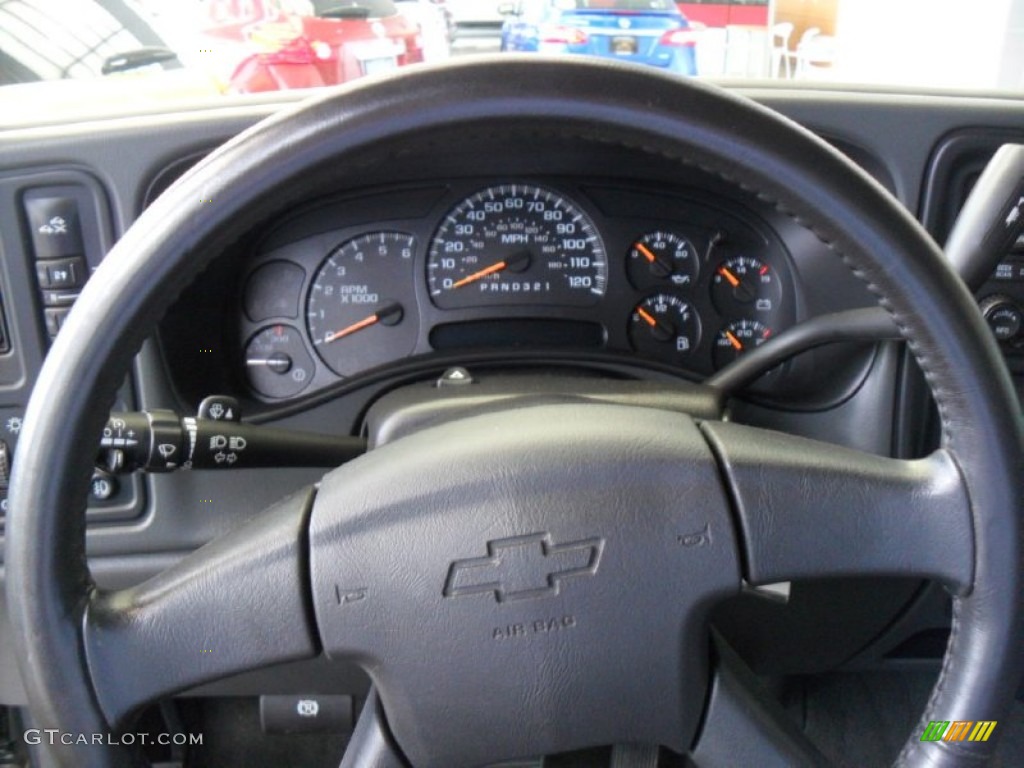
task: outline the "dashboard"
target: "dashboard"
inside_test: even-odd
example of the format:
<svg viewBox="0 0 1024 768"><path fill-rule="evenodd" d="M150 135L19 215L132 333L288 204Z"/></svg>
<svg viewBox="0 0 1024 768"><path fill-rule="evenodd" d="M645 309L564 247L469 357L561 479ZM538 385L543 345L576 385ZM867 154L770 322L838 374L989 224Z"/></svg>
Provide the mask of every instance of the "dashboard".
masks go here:
<svg viewBox="0 0 1024 768"><path fill-rule="evenodd" d="M295 399L411 357L436 353L542 349L608 354L696 377L705 377L793 324L800 301L788 251L773 230L756 216L724 200L698 199L682 190L651 192L638 186L612 186L566 179L502 181L486 178L434 185L373 190L297 216L262 239L243 268L237 328L245 386L254 398L269 402Z"/></svg>
<svg viewBox="0 0 1024 768"><path fill-rule="evenodd" d="M189 415L208 394L237 398L246 421L334 434L358 434L371 404L400 385L427 384L457 365L479 378L492 372L565 373L665 383L701 380L774 335L817 315L875 303L858 279L803 227L756 197L699 174L673 176L651 158L536 139L525 155L485 156L468 141L442 144L418 167L404 158L385 162L356 189L342 177L292 201L271 221L255 220L178 299L154 338L142 348L119 405L127 409L170 408ZM0 331L0 425L17 425L60 315L74 299L47 295L22 204L38 190L63 190L78 202L84 245L83 281L116 239L163 188L214 147L280 107L255 105L130 118L0 136ZM910 103L896 95L766 89L749 94L831 140L901 200L941 242L976 174L1000 141L1023 139L1024 106L1011 101L922 97ZM731 406L737 419L883 454L920 455L930 447L931 407L918 373L896 344L842 344L815 349L768 373ZM784 606L758 601L716 619L758 670L824 669L862 654L918 659L949 629L941 599L917 585L867 584L808 586ZM249 519L255 511L322 476L320 470L291 469L132 477L107 497L90 498L89 551L102 584L131 584ZM351 670L285 669L261 678L225 681L206 692L214 696L310 689ZM1024 309L1024 275L1005 266L984 289ZM17 703L23 697L9 644L0 640L0 700ZM1003 342L1012 367L1024 371L1024 333ZM7 426L0 435L16 453L18 434ZM1024 260L1018 252L1007 255L1007 265ZM0 637L10 630L0 610Z"/></svg>

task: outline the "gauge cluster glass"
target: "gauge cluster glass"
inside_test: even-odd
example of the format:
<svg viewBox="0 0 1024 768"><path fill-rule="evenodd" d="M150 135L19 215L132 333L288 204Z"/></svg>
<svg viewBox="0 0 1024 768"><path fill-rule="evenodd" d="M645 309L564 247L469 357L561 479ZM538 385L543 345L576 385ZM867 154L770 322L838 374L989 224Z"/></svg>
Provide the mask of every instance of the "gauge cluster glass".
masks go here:
<svg viewBox="0 0 1024 768"><path fill-rule="evenodd" d="M427 365L437 359L456 364L542 350L548 359L562 349L606 361L640 363L691 376L706 376L796 321L795 282L789 258L774 232L754 215L726 201L711 202L680 193L559 181L503 183L465 181L402 189L391 187L319 207L289 220L247 259L240 278L239 337L245 384L255 399L270 402L302 397L386 366Z"/></svg>

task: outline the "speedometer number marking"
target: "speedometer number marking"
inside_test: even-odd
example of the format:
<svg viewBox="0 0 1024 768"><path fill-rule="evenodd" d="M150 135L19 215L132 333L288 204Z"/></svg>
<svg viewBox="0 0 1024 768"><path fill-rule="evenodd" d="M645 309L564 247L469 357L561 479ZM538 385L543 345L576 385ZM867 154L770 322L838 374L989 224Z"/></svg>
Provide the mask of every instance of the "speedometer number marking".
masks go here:
<svg viewBox="0 0 1024 768"><path fill-rule="evenodd" d="M530 185L504 185L488 188L464 200L447 215L431 243L427 267L428 290L434 303L441 309L502 305L590 306L604 295L607 275L605 250L593 224L579 206L550 190Z"/></svg>

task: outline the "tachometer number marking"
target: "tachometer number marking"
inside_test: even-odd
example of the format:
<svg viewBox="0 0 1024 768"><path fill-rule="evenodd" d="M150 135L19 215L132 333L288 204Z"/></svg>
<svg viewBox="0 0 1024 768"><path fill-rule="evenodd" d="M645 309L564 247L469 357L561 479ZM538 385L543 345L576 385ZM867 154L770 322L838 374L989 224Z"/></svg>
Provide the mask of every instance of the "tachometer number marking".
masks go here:
<svg viewBox="0 0 1024 768"><path fill-rule="evenodd" d="M413 350L418 332L415 313L406 312L406 307L415 307L415 298L410 277L416 242L412 236L396 232L374 232L351 239L340 246L324 261L314 277L307 303L307 315L310 337L317 353L327 366L340 376L350 376L363 370L400 358ZM407 277L402 278L404 264Z"/></svg>

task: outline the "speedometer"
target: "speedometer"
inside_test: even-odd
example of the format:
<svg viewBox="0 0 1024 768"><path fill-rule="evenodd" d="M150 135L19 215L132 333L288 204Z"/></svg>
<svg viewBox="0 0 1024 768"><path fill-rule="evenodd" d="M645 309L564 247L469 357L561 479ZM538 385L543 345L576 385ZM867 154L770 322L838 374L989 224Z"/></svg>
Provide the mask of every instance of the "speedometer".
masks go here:
<svg viewBox="0 0 1024 768"><path fill-rule="evenodd" d="M441 309L502 305L585 306L595 304L606 292L607 262L601 238L589 217L573 202L551 190L532 185L513 184L490 187L467 198L448 213L431 242L427 267L428 287L433 302Z"/></svg>

